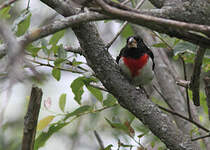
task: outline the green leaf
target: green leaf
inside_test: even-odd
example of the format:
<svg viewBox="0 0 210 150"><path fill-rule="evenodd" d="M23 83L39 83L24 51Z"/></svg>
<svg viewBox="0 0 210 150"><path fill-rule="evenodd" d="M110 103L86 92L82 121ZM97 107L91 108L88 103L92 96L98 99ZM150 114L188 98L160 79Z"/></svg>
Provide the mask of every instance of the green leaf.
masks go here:
<svg viewBox="0 0 210 150"><path fill-rule="evenodd" d="M117 0L110 0L116 3L119 3L119 1Z"/></svg>
<svg viewBox="0 0 210 150"><path fill-rule="evenodd" d="M208 107L205 94L204 92L200 91L200 103L206 115L208 115Z"/></svg>
<svg viewBox="0 0 210 150"><path fill-rule="evenodd" d="M71 87L72 91L74 94L74 99L78 102L76 103L81 104L81 97L84 92L83 88L84 84L83 79L85 77L80 77L76 79L72 82L72 83L70 87Z"/></svg>
<svg viewBox="0 0 210 150"><path fill-rule="evenodd" d="M114 146L110 144L109 146L108 144L108 146L103 149L105 150L111 150L111 146L112 147Z"/></svg>
<svg viewBox="0 0 210 150"><path fill-rule="evenodd" d="M154 44L151 46L158 48L167 48L167 44L163 43L156 43L158 44Z"/></svg>
<svg viewBox="0 0 210 150"><path fill-rule="evenodd" d="M58 57L61 58L66 58L67 56L67 54L66 49L65 51L62 44L60 44L58 50Z"/></svg>
<svg viewBox="0 0 210 150"><path fill-rule="evenodd" d="M122 37L126 38L134 34L134 32L131 26L130 25L129 23L124 29L121 35L122 35Z"/></svg>
<svg viewBox="0 0 210 150"><path fill-rule="evenodd" d="M9 14L11 7L12 6L7 6L9 7L6 7L0 10L0 19L8 19L12 16Z"/></svg>
<svg viewBox="0 0 210 150"><path fill-rule="evenodd" d="M54 61L54 65L57 67L59 67L61 63L64 63L62 62L66 61L66 59L60 58L59 58Z"/></svg>
<svg viewBox="0 0 210 150"><path fill-rule="evenodd" d="M129 132L129 131L128 127L124 124L118 123L114 123L109 120L106 118L105 119L109 124L112 128L115 128L120 130L123 131L129 135L130 135Z"/></svg>
<svg viewBox="0 0 210 150"><path fill-rule="evenodd" d="M52 71L52 74L54 78L58 81L60 80L61 74L61 73L60 69L54 67Z"/></svg>
<svg viewBox="0 0 210 150"><path fill-rule="evenodd" d="M44 53L49 56L51 52L51 50L47 48L48 44L47 40L45 39L41 39L41 47Z"/></svg>
<svg viewBox="0 0 210 150"><path fill-rule="evenodd" d="M29 44L26 48L27 51L31 53L33 57L36 57L41 48L33 46L32 44Z"/></svg>
<svg viewBox="0 0 210 150"><path fill-rule="evenodd" d="M30 25L31 15L31 13L26 13L25 16L21 16L23 17L21 21L19 22L17 26L17 30L16 34L18 37L23 35L28 29Z"/></svg>
<svg viewBox="0 0 210 150"><path fill-rule="evenodd" d="M62 30L58 32L57 32L54 34L53 35L50 39L49 44L56 45L60 39L64 36L66 30Z"/></svg>
<svg viewBox="0 0 210 150"><path fill-rule="evenodd" d="M77 66L81 64L83 64L83 62L76 61L75 57L72 62L72 66Z"/></svg>
<svg viewBox="0 0 210 150"><path fill-rule="evenodd" d="M84 92L83 88L85 84L86 85L89 85L90 82L97 82L97 79L93 78L79 77L73 81L70 87L71 87L72 91L74 94L75 95L74 98L77 102L79 104L81 104L81 99L82 95Z"/></svg>
<svg viewBox="0 0 210 150"><path fill-rule="evenodd" d="M65 120L71 117L80 115L84 113L89 112L93 110L93 107L92 107L88 105L83 105L85 106L82 106L78 108L74 111L65 115L65 119L63 120Z"/></svg>
<svg viewBox="0 0 210 150"><path fill-rule="evenodd" d="M38 131L42 130L47 127L49 123L53 120L55 116L53 115L49 115L51 116L48 116L39 121L38 126L37 124L37 129Z"/></svg>
<svg viewBox="0 0 210 150"><path fill-rule="evenodd" d="M139 139L143 137L144 135L145 137L145 133L141 134L137 136Z"/></svg>
<svg viewBox="0 0 210 150"><path fill-rule="evenodd" d="M173 46L177 45L180 41L180 39L176 38L174 41Z"/></svg>
<svg viewBox="0 0 210 150"><path fill-rule="evenodd" d="M174 49L174 55L177 55L181 53L187 52L191 52L195 53L196 48L197 46L189 42L179 42L178 45L177 43L173 49Z"/></svg>
<svg viewBox="0 0 210 150"><path fill-rule="evenodd" d="M153 149L156 143L156 141L151 141L150 146L151 144L151 146Z"/></svg>
<svg viewBox="0 0 210 150"><path fill-rule="evenodd" d="M107 97L103 102L103 106L106 107L110 107L116 104L117 101L115 97L114 99L114 96L110 94L108 94Z"/></svg>
<svg viewBox="0 0 210 150"><path fill-rule="evenodd" d="M86 85L87 89L101 102L103 101L103 96L101 91L100 90L93 87L89 85Z"/></svg>
<svg viewBox="0 0 210 150"><path fill-rule="evenodd" d="M64 112L64 110L66 103L66 94L62 94L59 99L59 105L60 109Z"/></svg>
<svg viewBox="0 0 210 150"><path fill-rule="evenodd" d="M55 123L51 125L50 126L48 131L47 132L43 132L36 138L34 146L34 150L38 150L39 148L44 146L46 142L53 134L54 133L61 129L62 128L69 124L69 122L65 123L67 122L59 122Z"/></svg>
<svg viewBox="0 0 210 150"><path fill-rule="evenodd" d="M59 46L57 45L52 45L51 49L50 47L50 52L53 52L55 56L58 52L59 48Z"/></svg>

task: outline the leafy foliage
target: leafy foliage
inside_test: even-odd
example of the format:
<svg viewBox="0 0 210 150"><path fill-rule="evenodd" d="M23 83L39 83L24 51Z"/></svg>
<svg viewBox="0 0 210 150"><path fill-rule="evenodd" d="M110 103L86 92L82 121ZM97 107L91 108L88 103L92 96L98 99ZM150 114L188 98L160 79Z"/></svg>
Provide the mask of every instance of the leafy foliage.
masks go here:
<svg viewBox="0 0 210 150"><path fill-rule="evenodd" d="M102 93L101 91L91 86L90 83L92 82L96 83L97 81L97 79L90 77L91 78L83 77L79 77L73 81L71 85L72 92L73 92L75 96L74 98L78 104L82 104L81 103L82 94L84 93L83 87L86 86L89 91L100 101L102 102L103 98Z"/></svg>
<svg viewBox="0 0 210 150"><path fill-rule="evenodd" d="M64 112L65 107L66 103L66 94L62 94L59 99L59 105L60 109Z"/></svg>
<svg viewBox="0 0 210 150"><path fill-rule="evenodd" d="M8 19L12 16L10 14L11 6L7 6L9 7L6 7L0 10L0 18L3 19Z"/></svg>
<svg viewBox="0 0 210 150"><path fill-rule="evenodd" d="M18 27L17 28L16 34L18 37L23 35L24 34L25 34L28 29L30 25L31 17L32 14L30 12L26 11L24 11L20 17L19 17L17 21L16 19L16 24L14 24Z"/></svg>
<svg viewBox="0 0 210 150"><path fill-rule="evenodd" d="M48 108L45 103L45 109L40 109L49 113L51 113L40 120L37 127L38 133L35 143L35 149L37 150L45 145L50 137L77 119L75 132L68 136L73 139L79 136L79 132L77 128L82 128L83 135L84 134L88 133L97 128L105 130L111 130L112 135L110 137L117 139L118 143L109 143L105 148L105 150L109 150L114 149L117 144L119 149L131 149L135 147L140 150L144 148L140 145L149 145L153 148L158 148L158 150L166 149L166 148L157 137L152 134L149 129L140 122L131 114L118 105L117 100L114 96L109 93L104 91L97 87L99 81L94 75L90 77L84 76L88 69L86 62L83 62L80 57L76 54L68 52L65 47L67 44L74 45L70 38L65 41L67 30L61 30L46 38L39 39L35 42L31 43L26 47L27 53L26 57L29 57L31 62L39 67L43 66L52 68L51 75L56 81L60 81L64 71L80 74L71 84L70 87L74 95L74 99L78 105L70 109L67 105L68 99L72 100L71 97L67 99L67 94L62 92L58 100L55 105L59 106L58 112L50 109L51 101L50 99ZM173 51L175 60L177 60L179 55L182 55L186 63L192 64L194 62L197 46L193 44L176 38L172 38L163 34L157 34L162 41L151 46L155 48L167 48ZM17 18L15 15L11 17L11 10L14 6L9 6L0 10L0 18L9 20L12 25L12 30L17 37L23 36L27 33L31 27L31 19L33 15L30 11L25 9L18 14ZM9 142L10 135L7 135L6 139L0 135L0 150L3 149L13 150L20 149L20 137L13 136ZM205 119L208 114L208 109L205 99L205 95L203 91L200 92L201 102L201 108L199 108L199 117L201 121L205 126L209 127L209 121L205 120ZM210 53L208 49L203 60L203 68L206 72L210 70ZM134 31L129 23L120 35L124 39L134 34ZM168 106L156 97L152 97L152 101L162 106L166 107ZM84 91L88 91L92 96L84 99ZM192 134L198 134L198 128L196 127L192 130ZM136 0L131 0L132 6L136 6ZM84 118L84 122L81 126L79 122ZM130 144L132 139L135 143L135 145ZM111 1L119 3L119 0L113 0ZM74 124L69 126L71 131ZM190 98L192 98L192 94L190 91ZM7 132L11 133L10 128ZM16 135L16 127L14 132ZM14 126L13 121L11 126Z"/></svg>
<svg viewBox="0 0 210 150"><path fill-rule="evenodd" d="M37 130L42 130L47 127L49 123L53 120L55 116L51 115L49 116L48 116L39 121L38 125L37 126Z"/></svg>

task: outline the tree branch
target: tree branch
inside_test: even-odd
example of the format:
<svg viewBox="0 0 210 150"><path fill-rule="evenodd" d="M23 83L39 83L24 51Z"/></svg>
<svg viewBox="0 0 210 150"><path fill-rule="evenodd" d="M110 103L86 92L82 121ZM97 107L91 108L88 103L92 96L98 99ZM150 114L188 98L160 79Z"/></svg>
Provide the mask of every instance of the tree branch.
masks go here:
<svg viewBox="0 0 210 150"><path fill-rule="evenodd" d="M187 108L190 121L191 120L193 119L191 114L190 101L188 90L188 87L185 88L187 103ZM180 54L179 58L181 59L183 67L184 76L184 80L187 81L187 77L186 66L184 59Z"/></svg>
<svg viewBox="0 0 210 150"><path fill-rule="evenodd" d="M199 92L200 88L199 90L200 82L200 75L202 67L202 63L203 59L206 49L201 47L197 50L197 52L194 62L193 74L191 78L190 87L191 91L192 89L193 97L193 101L196 106L200 106L200 99Z"/></svg>
<svg viewBox="0 0 210 150"><path fill-rule="evenodd" d="M96 130L94 130L94 134L100 146L100 149L103 150L104 150L104 146L103 142L101 138Z"/></svg>
<svg viewBox="0 0 210 150"><path fill-rule="evenodd" d="M149 0L155 7L160 8L164 6L164 1L166 0Z"/></svg>
<svg viewBox="0 0 210 150"><path fill-rule="evenodd" d="M126 18L130 21L130 20L135 18L136 20L136 22L140 22L144 21L146 22L150 22L150 24L154 24L155 23L157 25L162 26L165 28L169 27L170 25L170 28L178 29L182 31L182 30L189 31L193 31L200 32L206 35L210 34L210 26L194 24L178 21L168 19L160 18L152 16L141 14L136 13L131 11L127 11L113 7L110 6L102 0L96 0L97 2L100 6L105 11L107 15L111 15L118 16Z"/></svg>
<svg viewBox="0 0 210 150"><path fill-rule="evenodd" d="M41 89L37 87L32 87L31 95L29 103L27 112L25 117L24 118L24 131L22 141L22 150L33 150L36 132L38 118L39 114L40 106L41 106L42 94L43 94Z"/></svg>
<svg viewBox="0 0 210 150"><path fill-rule="evenodd" d="M96 75L101 81L107 90L108 90L118 99L120 104L134 114L138 118L146 125L150 128L152 132L156 135L166 144L168 148L172 149L178 149L180 150L188 148L195 148L199 149L196 145L191 142L190 139L179 130L176 127L170 119L164 114L149 100L146 97L143 93L142 90L138 90L126 80L124 76L121 75L119 68L112 58L105 49L105 45L104 45L102 40L99 36L99 34L94 24L89 23L85 24L81 24L72 28L80 43L81 48L84 50L88 64L94 71ZM71 15L69 11L70 16Z"/></svg>
<svg viewBox="0 0 210 150"><path fill-rule="evenodd" d="M8 6L17 1L18 0L10 0L3 2L0 6L0 10Z"/></svg>
<svg viewBox="0 0 210 150"><path fill-rule="evenodd" d="M159 108L167 112L173 114L171 115L175 115L181 118L190 122L195 125L199 128L207 132L210 132L210 130L206 128L200 124L182 115L172 110L170 110L158 105Z"/></svg>
<svg viewBox="0 0 210 150"><path fill-rule="evenodd" d="M206 98L208 109L208 113L209 119L210 121L210 77L206 77L204 78L205 88Z"/></svg>
<svg viewBox="0 0 210 150"><path fill-rule="evenodd" d="M128 24L128 21L125 21L122 25L118 32L117 33L114 37L106 46L107 49L111 48L110 47L119 36ZM136 6L135 8L138 9L142 6L145 1L146 0L141 0Z"/></svg>

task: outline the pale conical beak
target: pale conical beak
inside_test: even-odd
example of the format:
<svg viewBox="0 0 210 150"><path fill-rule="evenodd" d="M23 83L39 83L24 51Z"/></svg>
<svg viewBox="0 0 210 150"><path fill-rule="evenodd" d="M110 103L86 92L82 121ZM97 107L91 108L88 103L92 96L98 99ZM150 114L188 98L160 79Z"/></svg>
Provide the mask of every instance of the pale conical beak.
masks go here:
<svg viewBox="0 0 210 150"><path fill-rule="evenodd" d="M128 48L137 48L137 42L132 36L128 41L127 46L128 44Z"/></svg>

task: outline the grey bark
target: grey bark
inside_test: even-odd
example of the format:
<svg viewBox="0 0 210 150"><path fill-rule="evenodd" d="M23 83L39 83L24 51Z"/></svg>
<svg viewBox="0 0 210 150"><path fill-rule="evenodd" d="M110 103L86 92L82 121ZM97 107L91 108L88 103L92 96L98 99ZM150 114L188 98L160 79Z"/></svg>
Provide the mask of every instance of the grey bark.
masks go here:
<svg viewBox="0 0 210 150"><path fill-rule="evenodd" d="M166 114L162 113L142 92L141 90L137 90L134 86L129 84L129 83L121 74L119 68L110 55L105 49L105 45L104 45L94 24L92 23L88 23L86 24L82 24L78 27L74 27L73 29L80 43L82 49L84 50L87 61L89 65L94 71L96 75L101 81L106 88L118 99L120 104L131 112L146 125L148 126L153 133L157 136L166 144L168 148L176 150L193 149L199 150L198 146L194 143L191 142L189 137L181 132L169 118ZM57 1L57 6L63 9L66 8L66 5L62 8L62 4L66 4L55 0L53 1L42 0L42 2L49 3L47 4L53 3L54 8ZM73 14L72 12L73 8L71 8L70 11L63 15L67 16Z"/></svg>

